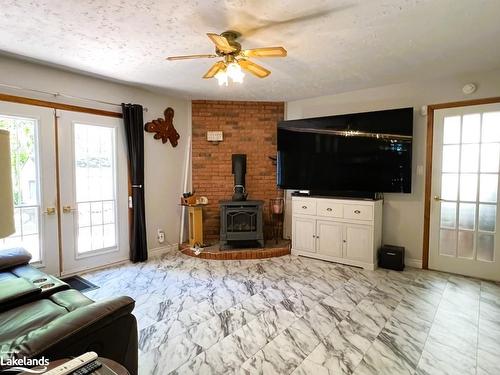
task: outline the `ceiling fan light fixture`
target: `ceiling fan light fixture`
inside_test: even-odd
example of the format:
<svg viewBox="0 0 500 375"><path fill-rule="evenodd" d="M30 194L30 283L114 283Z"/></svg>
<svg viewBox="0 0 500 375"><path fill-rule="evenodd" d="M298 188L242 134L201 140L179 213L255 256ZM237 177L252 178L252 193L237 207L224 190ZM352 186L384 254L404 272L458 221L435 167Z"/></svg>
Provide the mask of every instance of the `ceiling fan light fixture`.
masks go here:
<svg viewBox="0 0 500 375"><path fill-rule="evenodd" d="M243 83L245 75L243 71L248 72L259 78L267 78L271 73L271 71L260 65L251 61L249 58L256 57L260 58L277 57L283 57L287 56L287 52L285 48L280 46L272 47L266 47L242 50L240 43L235 40L241 35L233 31L226 31L220 34L213 33L206 33L215 46L215 54L202 54L194 55L174 56L166 57L169 61L203 58L222 58L223 60L215 62L203 76L203 79L210 79L215 77L217 79L219 86L229 86L229 79L233 83Z"/></svg>
<svg viewBox="0 0 500 375"><path fill-rule="evenodd" d="M231 78L232 82L239 83L243 83L243 80L245 75L242 70L240 65L235 61L230 63L227 66L226 72L228 77Z"/></svg>
<svg viewBox="0 0 500 375"><path fill-rule="evenodd" d="M226 72L226 70L221 70L216 74L215 74L214 78L216 78L219 86L228 86L228 75Z"/></svg>

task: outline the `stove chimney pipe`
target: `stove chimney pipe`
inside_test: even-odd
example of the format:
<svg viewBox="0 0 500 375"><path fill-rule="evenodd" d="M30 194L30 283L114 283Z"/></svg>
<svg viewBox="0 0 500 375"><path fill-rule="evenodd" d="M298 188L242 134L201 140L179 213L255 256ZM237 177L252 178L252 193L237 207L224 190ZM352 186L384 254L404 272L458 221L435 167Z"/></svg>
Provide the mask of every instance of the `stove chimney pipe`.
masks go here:
<svg viewBox="0 0 500 375"><path fill-rule="evenodd" d="M245 201L248 195L245 188L246 161L246 154L232 154L232 174L234 174L234 193L232 199L234 201Z"/></svg>

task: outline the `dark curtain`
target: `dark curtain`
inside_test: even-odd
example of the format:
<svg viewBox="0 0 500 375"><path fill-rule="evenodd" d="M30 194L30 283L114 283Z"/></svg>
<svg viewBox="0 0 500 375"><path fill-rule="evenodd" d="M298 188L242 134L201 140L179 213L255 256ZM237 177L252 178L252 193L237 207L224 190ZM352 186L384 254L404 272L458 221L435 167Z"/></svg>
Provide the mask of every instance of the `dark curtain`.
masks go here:
<svg viewBox="0 0 500 375"><path fill-rule="evenodd" d="M126 133L128 153L129 171L132 190L132 209L130 233L130 260L134 262L146 261L148 257L146 231L144 193L144 141L143 118L143 106L135 104L122 104L123 117Z"/></svg>

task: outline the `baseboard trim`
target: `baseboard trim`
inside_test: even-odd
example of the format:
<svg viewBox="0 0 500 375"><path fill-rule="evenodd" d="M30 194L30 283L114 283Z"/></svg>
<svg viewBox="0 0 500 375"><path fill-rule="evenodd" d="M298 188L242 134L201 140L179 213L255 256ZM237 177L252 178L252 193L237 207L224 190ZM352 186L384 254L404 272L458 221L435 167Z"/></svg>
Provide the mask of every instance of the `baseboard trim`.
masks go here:
<svg viewBox="0 0 500 375"><path fill-rule="evenodd" d="M79 271L75 271L63 272L61 273L60 277L68 277L78 275L82 275L96 271L102 270L103 269L115 267L130 263L132 262L127 258L128 259L119 260L115 262L94 267Z"/></svg>
<svg viewBox="0 0 500 375"><path fill-rule="evenodd" d="M422 269L422 260L420 259L405 258L405 266L416 268Z"/></svg>
<svg viewBox="0 0 500 375"><path fill-rule="evenodd" d="M160 257L160 256L165 254L179 249L179 244L175 243L176 244L172 244L164 246L151 249L149 249L148 253L149 257L153 258Z"/></svg>
<svg viewBox="0 0 500 375"><path fill-rule="evenodd" d="M308 258L321 260L333 262L353 266L363 268L369 270L374 270L377 268L376 264L369 263L345 258L340 258L318 253L313 253L305 251L295 250L292 247L291 252L292 255L296 255L303 256Z"/></svg>

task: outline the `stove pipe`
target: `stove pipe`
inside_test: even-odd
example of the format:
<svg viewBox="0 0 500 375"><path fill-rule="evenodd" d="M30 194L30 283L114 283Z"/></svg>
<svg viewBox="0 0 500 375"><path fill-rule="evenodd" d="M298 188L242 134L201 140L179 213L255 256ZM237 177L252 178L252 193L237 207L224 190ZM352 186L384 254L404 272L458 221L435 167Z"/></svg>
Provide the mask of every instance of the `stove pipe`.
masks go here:
<svg viewBox="0 0 500 375"><path fill-rule="evenodd" d="M246 161L246 154L232 154L232 174L234 174L234 192L232 198L233 201L245 201L248 195L245 188Z"/></svg>

